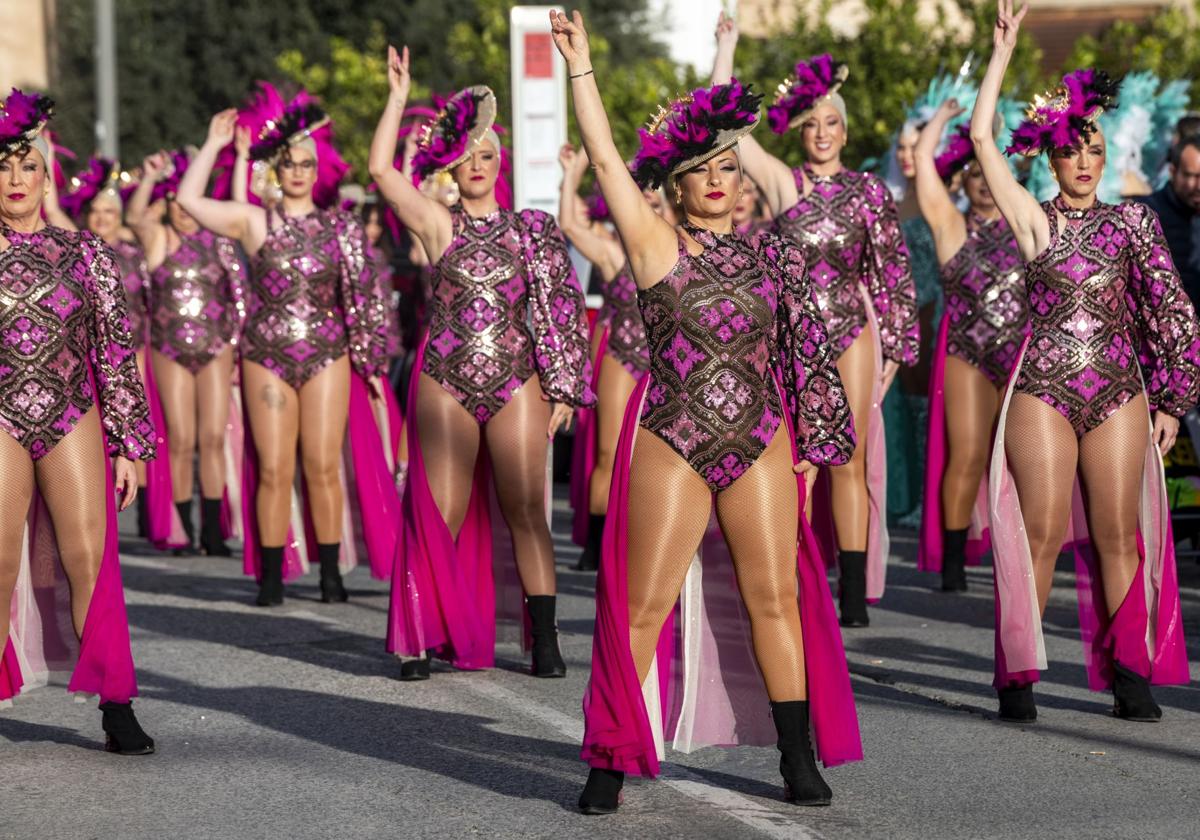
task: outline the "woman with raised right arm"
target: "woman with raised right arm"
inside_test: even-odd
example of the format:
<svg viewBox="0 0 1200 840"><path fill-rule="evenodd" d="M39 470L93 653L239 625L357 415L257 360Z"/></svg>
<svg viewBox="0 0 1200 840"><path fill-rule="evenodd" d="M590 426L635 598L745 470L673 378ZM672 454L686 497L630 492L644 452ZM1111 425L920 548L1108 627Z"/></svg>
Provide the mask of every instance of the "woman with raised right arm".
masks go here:
<svg viewBox="0 0 1200 840"><path fill-rule="evenodd" d="M850 70L825 54L796 64L795 75L784 82L767 116L771 129L780 135L795 131L807 161L795 171L747 137L742 154L746 171L763 190L778 232L804 249L837 364L856 422L858 445L850 462L829 468L829 491L816 493L813 520L823 535L831 531L836 544L824 547L837 555L841 620L844 627L864 627L870 622L866 604L883 597L889 545L886 517L886 450L881 403L901 365L912 366L918 361L919 337L915 288L895 203L884 181L871 173L852 171L843 165L842 154L848 138L846 105L839 91ZM735 22L722 14L717 26L717 50L712 83L727 83L731 77L738 34Z"/></svg>
<svg viewBox="0 0 1200 840"><path fill-rule="evenodd" d="M999 92L1027 6L1014 13L1012 0L999 0L992 55L971 120L970 136L993 198L1014 233L1025 265L1031 334L1018 357L998 422L989 489L997 600L996 686L1001 719L1028 722L1038 717L1031 687L1046 664L1041 625L1060 548L1069 541L1077 553L1080 615L1092 688L1113 688L1115 716L1142 722L1162 717L1149 685L1187 683L1188 675L1161 456L1173 446L1181 416L1196 404L1200 389L1200 326L1174 267L1156 215L1145 206L1128 201L1112 206L1096 199L1108 149L1097 118L1116 101L1117 87L1103 71L1079 70L1065 76L1061 87L1038 99L1014 134L1008 154L1045 155L1062 191L1041 205L1015 180L994 141L993 126Z"/></svg>
<svg viewBox="0 0 1200 840"><path fill-rule="evenodd" d="M587 815L615 812L626 773L658 774L657 744L673 734L657 703L670 692L662 677L705 686L701 697L690 691L679 717L693 724L674 729L675 747L686 750L707 744L778 744L786 799L798 805L829 805L832 794L817 769L809 728L826 767L862 758L845 657L819 552L802 516L806 477L818 465L845 463L855 448L852 420L800 248L768 233L753 241L733 233L733 212L743 186L738 144L756 125L761 97L735 81L698 90L666 107L642 135L632 177L615 146L592 68L582 17L550 12L554 42L567 62L577 122L629 260L651 350L650 367L629 402L617 452L598 580L591 681L585 699L584 757L592 768L578 805ZM723 648L719 656L700 657L696 645L685 644L678 665L654 661L660 637L680 598L686 640L698 628ZM685 217L678 230L657 216L641 190L665 184L680 195ZM732 602L708 615L749 616L749 627L708 628L696 610L702 597L710 608L723 593ZM731 664L756 659L766 686L736 675ZM724 542L704 539L714 502ZM710 586L702 596L703 579L729 581L735 574L744 611L729 586ZM740 697L736 708L756 711L729 721L730 693ZM685 590L684 582L696 560L707 567ZM775 729L763 725L769 707Z"/></svg>
<svg viewBox="0 0 1200 840"><path fill-rule="evenodd" d="M598 186L585 204L578 196L579 181L588 164L588 156L567 144L559 153L564 175L560 190L560 224L569 241L592 263L593 270L601 275L600 291L604 301L597 318L592 337L593 388L597 396L597 408L580 414L577 430L572 471L572 503L575 515L573 539L584 548L575 569L594 572L598 566L615 452L622 419L629 398L649 364L649 352L637 300L636 288L620 241L605 227L609 219L608 207Z"/></svg>

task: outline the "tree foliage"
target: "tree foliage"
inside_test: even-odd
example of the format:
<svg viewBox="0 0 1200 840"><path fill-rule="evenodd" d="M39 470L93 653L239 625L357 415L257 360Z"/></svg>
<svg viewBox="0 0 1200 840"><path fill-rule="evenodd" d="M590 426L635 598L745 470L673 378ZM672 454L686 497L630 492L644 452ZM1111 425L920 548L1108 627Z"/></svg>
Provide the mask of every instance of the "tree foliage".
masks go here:
<svg viewBox="0 0 1200 840"><path fill-rule="evenodd" d="M1068 59L1066 69L1081 67L1103 68L1116 77L1131 71L1151 71L1164 80L1184 78L1191 80L1190 96L1193 103L1200 101L1200 27L1195 23L1200 12L1200 3L1194 0L1191 10L1177 6L1169 6L1158 13L1138 21L1123 20L1114 22L1097 36L1084 36L1077 41Z"/></svg>
<svg viewBox="0 0 1200 840"><path fill-rule="evenodd" d="M903 121L906 109L923 92L931 78L940 72L956 72L970 53L975 54L977 80L990 54L995 9L992 0L956 0L968 24L967 31L951 31L941 10L933 27L919 15L918 4L907 0L864 0L866 14L860 31L852 37L835 32L829 24L832 0L822 0L820 14L810 19L801 16L789 30L776 33L765 39L741 38L734 74L743 81L752 81L772 97L776 85L791 73L796 61L827 52L850 67L851 74L842 91L848 110L849 141L845 159L850 166L886 153L891 137ZM1024 95L1041 82L1039 70L1040 53L1027 34L1023 33L1006 81L1017 96ZM799 147L793 136L778 137L765 130L756 131L756 138L773 153L790 162L799 164Z"/></svg>

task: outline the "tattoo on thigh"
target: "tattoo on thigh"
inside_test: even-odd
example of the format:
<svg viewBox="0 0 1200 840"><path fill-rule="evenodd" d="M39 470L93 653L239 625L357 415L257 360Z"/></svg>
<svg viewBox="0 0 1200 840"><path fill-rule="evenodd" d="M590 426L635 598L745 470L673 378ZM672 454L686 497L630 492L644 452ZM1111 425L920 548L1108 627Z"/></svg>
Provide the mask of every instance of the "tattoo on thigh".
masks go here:
<svg viewBox="0 0 1200 840"><path fill-rule="evenodd" d="M276 386L272 384L267 384L262 387L261 396L262 400L267 407L274 410L282 410L286 404L286 398L282 391Z"/></svg>

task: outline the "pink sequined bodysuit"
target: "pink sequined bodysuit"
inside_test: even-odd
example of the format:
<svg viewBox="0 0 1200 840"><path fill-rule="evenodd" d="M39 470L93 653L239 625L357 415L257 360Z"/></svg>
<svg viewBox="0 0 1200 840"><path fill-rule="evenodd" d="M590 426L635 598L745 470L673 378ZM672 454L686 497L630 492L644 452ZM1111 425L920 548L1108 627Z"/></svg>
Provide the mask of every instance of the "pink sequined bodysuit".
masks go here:
<svg viewBox="0 0 1200 840"><path fill-rule="evenodd" d="M110 247L118 273L122 280L126 295L126 306L134 349L139 351L146 345L148 338L147 302L150 280L144 252L137 243L117 239Z"/></svg>
<svg viewBox="0 0 1200 840"><path fill-rule="evenodd" d="M505 406L520 386L536 373L548 399L580 408L592 405L589 347L584 316L584 299L569 258L565 242L552 217L536 209L517 212L501 209L479 218L470 217L459 204L451 208L454 239L435 267L424 371L456 399L480 423L486 423Z"/></svg>
<svg viewBox="0 0 1200 840"><path fill-rule="evenodd" d="M1044 251L1026 265L1026 285L1030 310L1031 335L1015 391L1035 396L1057 409L1070 422L1079 437L1092 430L1145 389L1152 407L1180 417L1196 404L1200 391L1200 326L1172 262L1157 216L1146 206L1130 202L1113 205L1098 202L1087 210L1073 210L1059 200L1042 204L1050 223L1050 243ZM1059 212L1068 219L1066 229L1060 229Z"/></svg>
<svg viewBox="0 0 1200 840"><path fill-rule="evenodd" d="M970 215L967 221L967 237L962 247L940 270L945 294L945 317L947 321L947 354L958 358L979 369L997 388L1007 382L1028 330L1028 315L1024 284L1024 270L1017 242L1004 218L989 222Z"/></svg>
<svg viewBox="0 0 1200 840"><path fill-rule="evenodd" d="M638 304L637 287L627 262L611 281L602 285L601 292L604 302L598 314L598 323L607 328L609 332L606 352L621 364L636 380L649 368L649 353L645 331Z"/></svg>
<svg viewBox="0 0 1200 840"><path fill-rule="evenodd" d="M399 309L400 301L400 293L396 290L393 279L393 272L386 255L382 250L367 243L366 249L367 267L374 281L378 286L377 294L385 303L386 309L383 330L384 335L382 349L388 361L402 354L403 340Z"/></svg>
<svg viewBox="0 0 1200 840"><path fill-rule="evenodd" d="M347 352L353 367L364 378L380 377L386 372L383 327L386 307L377 282L367 269L364 255L365 237L357 218L343 211L316 210L302 217L286 217L271 211L269 235L253 261L254 279L248 299L248 313L242 348L243 358L264 366L296 390Z"/></svg>
<svg viewBox="0 0 1200 840"><path fill-rule="evenodd" d="M817 465L841 464L849 460L855 445L852 419L815 296L807 279L803 251L772 234L760 235L757 245L736 235L720 236L688 224L683 227L705 251L693 257L681 238L677 264L662 281L638 293L650 350L650 383L639 424L666 442L704 479L713 493L728 487L764 452L783 419L779 384L794 420L799 456Z"/></svg>
<svg viewBox="0 0 1200 840"><path fill-rule="evenodd" d="M149 459L155 454L154 435L126 316L124 290L110 252L96 236L49 226L31 234L17 233L4 225L0 233L10 244L0 254L0 426L26 449L34 461L48 454L76 425L96 402L96 389L110 455L122 455L131 459Z"/></svg>
<svg viewBox="0 0 1200 840"><path fill-rule="evenodd" d="M196 234L179 234L180 245L151 275L149 302L151 314L150 344L153 349L195 374L208 364L229 345L236 342L242 316L245 270L233 241L201 228Z"/></svg>
<svg viewBox="0 0 1200 840"><path fill-rule="evenodd" d="M861 290L865 286L878 319L883 357L908 365L917 363L919 340L915 286L894 200L883 181L871 174L844 169L832 176L818 176L807 167L793 174L802 199L775 219L776 231L806 248L809 272L837 357L847 350L867 324L867 313ZM804 197L804 173L813 184L812 192Z"/></svg>

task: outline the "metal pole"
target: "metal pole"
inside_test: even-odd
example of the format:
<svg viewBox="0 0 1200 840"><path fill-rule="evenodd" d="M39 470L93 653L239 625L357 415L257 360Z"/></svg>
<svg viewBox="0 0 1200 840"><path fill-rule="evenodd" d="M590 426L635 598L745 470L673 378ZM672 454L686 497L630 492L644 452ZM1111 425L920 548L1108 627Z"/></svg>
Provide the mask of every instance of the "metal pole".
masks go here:
<svg viewBox="0 0 1200 840"><path fill-rule="evenodd" d="M102 155L114 159L119 158L119 140L117 94L116 49L113 0L95 0L96 38L96 114L95 135L97 148Z"/></svg>

